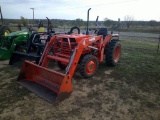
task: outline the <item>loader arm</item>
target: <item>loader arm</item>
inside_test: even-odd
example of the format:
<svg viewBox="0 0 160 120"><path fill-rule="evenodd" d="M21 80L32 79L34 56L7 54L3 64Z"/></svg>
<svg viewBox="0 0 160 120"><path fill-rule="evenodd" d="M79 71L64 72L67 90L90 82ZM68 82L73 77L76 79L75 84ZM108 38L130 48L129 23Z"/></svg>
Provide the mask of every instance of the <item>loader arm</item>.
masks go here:
<svg viewBox="0 0 160 120"><path fill-rule="evenodd" d="M83 50L85 47L83 44L85 40L83 39L84 40L80 41L78 45L75 49L71 57L70 58L68 65L66 69L66 75L68 75L71 79L73 77L74 73L79 61L82 54Z"/></svg>

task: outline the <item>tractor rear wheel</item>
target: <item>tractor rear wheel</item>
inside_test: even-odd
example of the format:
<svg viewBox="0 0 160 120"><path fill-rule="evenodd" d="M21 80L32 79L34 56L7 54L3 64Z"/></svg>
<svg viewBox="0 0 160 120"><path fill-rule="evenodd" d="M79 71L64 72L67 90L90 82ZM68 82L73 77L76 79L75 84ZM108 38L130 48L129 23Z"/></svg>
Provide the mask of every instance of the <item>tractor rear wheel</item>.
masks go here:
<svg viewBox="0 0 160 120"><path fill-rule="evenodd" d="M106 59L105 57L106 63L110 66L115 66L118 62L120 58L121 54L121 45L119 40L114 40L116 39L112 40L111 40L109 44L108 44L105 49L105 53Z"/></svg>
<svg viewBox="0 0 160 120"><path fill-rule="evenodd" d="M96 57L92 55L88 55L90 54L86 55L82 58L80 65L80 73L82 77L87 78L91 77L96 73L98 66L98 61Z"/></svg>
<svg viewBox="0 0 160 120"><path fill-rule="evenodd" d="M9 27L8 26L4 26L4 25L0 27L0 37L3 36L5 36L11 33L11 31Z"/></svg>

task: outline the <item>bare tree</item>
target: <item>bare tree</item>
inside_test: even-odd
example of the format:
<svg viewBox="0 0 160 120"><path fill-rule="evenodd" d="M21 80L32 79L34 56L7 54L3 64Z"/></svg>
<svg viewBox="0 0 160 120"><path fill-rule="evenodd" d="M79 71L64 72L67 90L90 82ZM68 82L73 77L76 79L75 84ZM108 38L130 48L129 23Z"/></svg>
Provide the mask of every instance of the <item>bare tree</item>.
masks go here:
<svg viewBox="0 0 160 120"><path fill-rule="evenodd" d="M27 18L25 18L22 16L20 17L21 21L21 23L24 24L22 25L26 27L29 22Z"/></svg>
<svg viewBox="0 0 160 120"><path fill-rule="evenodd" d="M126 15L124 18L124 20L127 26L128 29L133 22L134 20L134 17L129 15Z"/></svg>

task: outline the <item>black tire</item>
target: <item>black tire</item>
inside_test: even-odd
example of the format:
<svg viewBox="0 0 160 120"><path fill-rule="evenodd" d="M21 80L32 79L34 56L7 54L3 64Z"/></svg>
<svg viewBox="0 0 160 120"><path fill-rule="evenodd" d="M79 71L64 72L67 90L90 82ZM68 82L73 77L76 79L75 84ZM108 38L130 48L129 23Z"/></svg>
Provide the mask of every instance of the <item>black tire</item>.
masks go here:
<svg viewBox="0 0 160 120"><path fill-rule="evenodd" d="M4 36L11 33L11 31L9 27L4 25L0 27L0 37Z"/></svg>
<svg viewBox="0 0 160 120"><path fill-rule="evenodd" d="M67 65L62 64L59 60L58 62L58 65L61 70L65 70L66 69Z"/></svg>
<svg viewBox="0 0 160 120"><path fill-rule="evenodd" d="M82 77L87 78L94 76L97 70L98 66L98 60L95 56L88 54L89 55L85 55L82 59L80 65L80 73Z"/></svg>
<svg viewBox="0 0 160 120"><path fill-rule="evenodd" d="M105 59L108 66L115 66L118 62L120 58L121 54L121 45L119 40L117 40L113 39L113 41L112 39L106 47L105 50Z"/></svg>

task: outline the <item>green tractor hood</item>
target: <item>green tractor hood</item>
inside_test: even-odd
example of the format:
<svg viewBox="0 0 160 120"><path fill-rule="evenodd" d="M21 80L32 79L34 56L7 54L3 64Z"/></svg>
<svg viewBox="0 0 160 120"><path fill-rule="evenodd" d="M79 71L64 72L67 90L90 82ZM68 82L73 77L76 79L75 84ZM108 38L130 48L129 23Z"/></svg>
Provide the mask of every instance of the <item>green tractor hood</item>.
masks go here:
<svg viewBox="0 0 160 120"><path fill-rule="evenodd" d="M25 30L14 32L13 32L7 35L8 37L11 36L9 37L14 36L24 35L29 33L29 30L27 29L23 29Z"/></svg>

